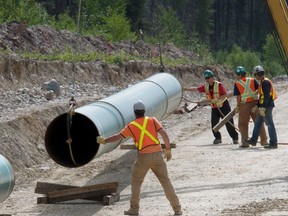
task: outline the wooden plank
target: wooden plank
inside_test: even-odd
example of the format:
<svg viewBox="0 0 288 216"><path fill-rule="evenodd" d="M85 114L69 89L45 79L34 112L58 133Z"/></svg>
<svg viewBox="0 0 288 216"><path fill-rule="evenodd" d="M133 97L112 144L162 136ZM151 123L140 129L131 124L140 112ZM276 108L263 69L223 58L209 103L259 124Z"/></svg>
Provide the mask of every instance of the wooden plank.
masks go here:
<svg viewBox="0 0 288 216"><path fill-rule="evenodd" d="M67 185L52 183L41 182L37 182L36 187L34 191L34 192L39 194L43 194L47 195L49 191L50 192L60 190L75 188L82 188L79 186L75 186ZM109 183L97 184L100 187L98 188L102 188L106 186L106 185L110 187L111 185L115 185L113 186L118 187L118 182L113 182ZM96 184L94 185L96 186Z"/></svg>
<svg viewBox="0 0 288 216"><path fill-rule="evenodd" d="M185 103L184 110L188 113L189 113L195 110L198 106L196 103L196 105L192 103L188 104L190 105L186 104Z"/></svg>
<svg viewBox="0 0 288 216"><path fill-rule="evenodd" d="M59 194L59 195L54 192L50 192L54 194L48 194L47 199L48 197L48 203L52 204L53 203L61 202L70 200L81 199L87 199L93 197L97 197L107 195L113 193L114 193L118 190L113 188L108 189L106 188L104 189L98 189L95 191L91 190L85 191L75 191L74 193L70 193L70 192L66 194L63 193ZM66 189L69 190L71 189ZM63 192L62 190L61 192Z"/></svg>
<svg viewBox="0 0 288 216"><path fill-rule="evenodd" d="M234 108L233 110L228 113L223 119L223 120L218 123L218 124L213 127L213 131L216 132L218 132L222 126L224 126L230 119L234 117L236 113Z"/></svg>
<svg viewBox="0 0 288 216"><path fill-rule="evenodd" d="M79 186L64 185L60 184L52 183L41 182L37 182L36 187L34 191L35 193L39 194L43 194L47 195L48 193L48 192L60 190L72 188L78 188Z"/></svg>
<svg viewBox="0 0 288 216"><path fill-rule="evenodd" d="M38 194L42 194L47 195L48 193L49 192L61 190L72 188L78 188L81 186L77 186L65 185L53 183L37 182L36 187L34 192ZM48 199L45 195L45 197L38 197L37 200L37 204L46 204L48 203ZM98 197L93 197L85 198L85 200L98 201L102 201L103 199L103 195Z"/></svg>
<svg viewBox="0 0 288 216"><path fill-rule="evenodd" d="M135 145L133 144L122 144L121 146L120 144L120 149L132 149L136 150L137 149ZM170 147L172 148L176 148L176 144L174 143L170 143ZM161 146L164 150L166 148L165 144L161 144Z"/></svg>
<svg viewBox="0 0 288 216"><path fill-rule="evenodd" d="M37 204L52 204L51 199L49 203L49 198L46 196L42 197L37 197ZM105 196L107 195L103 195L94 197L83 198L84 200L95 201L103 201L104 196ZM112 193L113 194L115 192L112 192ZM115 190L110 190L113 191L114 191Z"/></svg>
<svg viewBox="0 0 288 216"><path fill-rule="evenodd" d="M37 182L36 188L35 189L35 193L38 193L47 195L47 197L38 197L37 199L37 203L40 204L44 204L57 202L59 201L54 201L50 199L49 200L49 195L56 191L59 193L64 190L69 189L73 189L77 188L81 190L82 187L76 186L64 185L52 183ZM97 192L94 193L94 196L90 197L91 196L85 197L81 197L86 200L97 201L103 201L103 198L105 195L117 192L118 182L110 182L112 183L108 183L93 185L93 190ZM97 190L98 187L101 191L96 191Z"/></svg>
<svg viewBox="0 0 288 216"><path fill-rule="evenodd" d="M48 204L48 197L46 196L44 197L37 197L37 204Z"/></svg>
<svg viewBox="0 0 288 216"><path fill-rule="evenodd" d="M111 195L107 195L103 197L103 204L106 205L111 205L120 200L120 194L118 193L112 193Z"/></svg>
<svg viewBox="0 0 288 216"><path fill-rule="evenodd" d="M109 194L117 192L118 182L114 182L112 183L108 183L96 185L85 186L76 188L72 188L56 191L54 191L48 192L47 196L48 200L48 203L54 203L59 202L76 199L84 199L94 197L98 197L104 195L109 195Z"/></svg>

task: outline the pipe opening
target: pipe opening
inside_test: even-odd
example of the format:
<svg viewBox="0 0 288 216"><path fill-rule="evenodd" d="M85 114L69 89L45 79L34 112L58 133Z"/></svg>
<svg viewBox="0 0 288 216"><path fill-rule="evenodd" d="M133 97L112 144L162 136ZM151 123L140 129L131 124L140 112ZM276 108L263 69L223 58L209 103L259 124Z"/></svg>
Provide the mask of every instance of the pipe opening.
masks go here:
<svg viewBox="0 0 288 216"><path fill-rule="evenodd" d="M99 149L99 145L96 141L96 138L99 134L98 130L94 124L90 119L85 116L78 113L75 113L72 118L72 124L69 124L69 117L67 113L65 113L55 118L49 125L46 131L45 136L45 146L48 153L51 158L57 163L65 167L79 167L84 165L88 163L93 160ZM71 144L66 143L70 134L72 140Z"/></svg>

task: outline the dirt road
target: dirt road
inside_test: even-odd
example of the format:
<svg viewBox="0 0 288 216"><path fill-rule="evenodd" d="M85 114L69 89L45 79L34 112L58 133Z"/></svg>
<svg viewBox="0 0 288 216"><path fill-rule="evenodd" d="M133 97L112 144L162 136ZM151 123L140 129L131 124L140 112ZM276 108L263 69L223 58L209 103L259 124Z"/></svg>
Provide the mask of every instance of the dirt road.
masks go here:
<svg viewBox="0 0 288 216"><path fill-rule="evenodd" d="M177 148L172 150L173 158L168 164L170 177L182 204L184 215L190 216L219 215L260 215L264 216L281 215L288 215L287 183L288 179L288 145L279 145L279 149L267 150L262 147L258 146L247 149L241 149L234 145L224 127L221 130L224 144L218 145L211 145L213 138L210 129L210 107L205 107L182 115L171 115L162 122L171 137L171 141L177 144ZM16 186L10 197L0 205L0 214L10 214L20 216L80 216L108 216L123 215L123 211L129 208L131 168L137 153L133 150L122 150L117 149L98 158L83 167L73 169L61 167L50 159L32 167L25 168L25 174L16 172ZM41 196L33 192L37 181L75 185L79 186L114 181L119 181L120 201L110 206L104 206L100 203L81 200L65 202L60 204L36 204L36 198ZM144 216L173 215L173 212L166 199L160 184L153 174L149 172L142 186L140 215ZM273 113L279 142L288 142L287 131L287 109L288 93L281 93L276 102L276 107ZM251 131L254 126L251 122Z"/></svg>

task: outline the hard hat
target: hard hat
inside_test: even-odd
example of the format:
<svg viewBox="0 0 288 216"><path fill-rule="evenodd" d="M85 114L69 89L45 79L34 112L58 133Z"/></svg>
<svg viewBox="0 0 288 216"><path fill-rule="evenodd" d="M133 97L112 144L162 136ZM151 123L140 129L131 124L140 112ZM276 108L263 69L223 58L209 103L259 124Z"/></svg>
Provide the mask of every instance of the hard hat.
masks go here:
<svg viewBox="0 0 288 216"><path fill-rule="evenodd" d="M204 75L205 80L207 78L213 77L214 75L212 71L210 70L205 70Z"/></svg>
<svg viewBox="0 0 288 216"><path fill-rule="evenodd" d="M244 67L240 66L238 66L235 70L235 74L238 75L246 75L246 69Z"/></svg>
<svg viewBox="0 0 288 216"><path fill-rule="evenodd" d="M253 74L258 74L256 73L263 72L264 74L264 70L262 66L258 65L259 66L255 66L253 70Z"/></svg>
<svg viewBox="0 0 288 216"><path fill-rule="evenodd" d="M145 110L145 106L143 102L141 100L137 100L139 101L135 103L133 107L135 111L136 110Z"/></svg>

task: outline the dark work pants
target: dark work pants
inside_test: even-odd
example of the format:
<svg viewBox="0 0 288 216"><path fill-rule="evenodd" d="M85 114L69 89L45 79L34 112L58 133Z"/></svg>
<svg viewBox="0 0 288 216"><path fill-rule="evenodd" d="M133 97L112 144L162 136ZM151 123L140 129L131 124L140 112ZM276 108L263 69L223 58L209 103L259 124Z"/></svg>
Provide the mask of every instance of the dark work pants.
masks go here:
<svg viewBox="0 0 288 216"><path fill-rule="evenodd" d="M215 138L216 139L221 139L221 134L218 130L218 132L214 132L213 129L213 127L217 125L219 123L220 119L221 118L225 117L231 110L230 106L228 101L226 100L223 105L223 106L218 109L219 108L212 108L211 115L211 119L212 131ZM234 127L234 121L232 117L229 121L233 124L231 125L228 121L225 125L228 132L230 136L233 140L238 140L238 134L235 128ZM220 112L219 110L220 108Z"/></svg>

